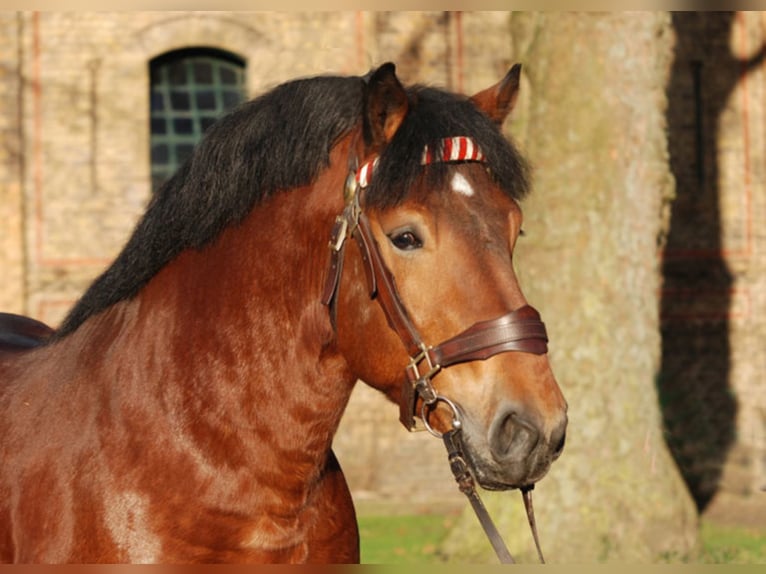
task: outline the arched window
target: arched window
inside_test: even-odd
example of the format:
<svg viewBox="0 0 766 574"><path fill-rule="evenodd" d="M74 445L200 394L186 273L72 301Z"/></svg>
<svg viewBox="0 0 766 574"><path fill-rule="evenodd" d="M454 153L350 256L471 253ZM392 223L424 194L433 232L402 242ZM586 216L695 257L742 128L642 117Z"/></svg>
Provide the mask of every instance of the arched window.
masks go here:
<svg viewBox="0 0 766 574"><path fill-rule="evenodd" d="M161 55L150 62L151 142L151 167L152 187L155 191L185 161L204 132L223 113L245 99L245 61L235 55L221 50L199 48L178 50Z"/></svg>

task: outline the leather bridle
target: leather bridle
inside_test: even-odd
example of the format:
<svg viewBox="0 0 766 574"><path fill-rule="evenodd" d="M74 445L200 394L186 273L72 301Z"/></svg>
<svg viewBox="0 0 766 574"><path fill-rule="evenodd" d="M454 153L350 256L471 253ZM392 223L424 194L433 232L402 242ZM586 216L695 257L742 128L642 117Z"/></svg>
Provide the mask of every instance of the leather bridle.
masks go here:
<svg viewBox="0 0 766 574"><path fill-rule="evenodd" d="M350 169L344 189L345 209L336 219L331 235L328 270L321 301L329 307L334 327L336 323L337 302L346 242L351 237L357 242L363 260L370 298L378 301L392 330L398 335L409 355L399 405L401 423L410 431L418 429L418 417L428 431L444 440L451 467L461 491L468 496L501 562L514 562L477 495L469 467L463 455L460 413L456 403L436 392L430 381L443 369L464 362L486 359L500 353L514 351L541 355L547 352L547 333L538 311L527 305L496 318L476 323L457 335L434 346L425 343L411 319L398 293L393 276L384 261L362 206L362 194L369 183L378 160L377 156L357 169L355 159L349 162ZM470 138L457 137L444 139L440 150L425 149L421 163L483 161L483 154ZM439 402L445 402L453 411L452 429L442 434L433 431L428 422L428 411ZM522 490L530 524L541 559L531 503L530 486ZM418 397L422 402L421 410L417 412Z"/></svg>

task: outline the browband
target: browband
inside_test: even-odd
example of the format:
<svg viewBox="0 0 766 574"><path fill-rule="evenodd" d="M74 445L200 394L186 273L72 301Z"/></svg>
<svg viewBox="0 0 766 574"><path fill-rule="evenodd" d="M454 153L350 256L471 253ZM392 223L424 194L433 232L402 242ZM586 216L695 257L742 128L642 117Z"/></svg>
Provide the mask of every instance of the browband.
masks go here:
<svg viewBox="0 0 766 574"><path fill-rule="evenodd" d="M441 154L426 145L421 158L421 166L440 162L457 162L470 161L483 162L485 157L478 145L470 138L463 136L458 136L441 139ZM379 155L360 166L357 172L356 181L361 189L369 186L373 173L379 162Z"/></svg>

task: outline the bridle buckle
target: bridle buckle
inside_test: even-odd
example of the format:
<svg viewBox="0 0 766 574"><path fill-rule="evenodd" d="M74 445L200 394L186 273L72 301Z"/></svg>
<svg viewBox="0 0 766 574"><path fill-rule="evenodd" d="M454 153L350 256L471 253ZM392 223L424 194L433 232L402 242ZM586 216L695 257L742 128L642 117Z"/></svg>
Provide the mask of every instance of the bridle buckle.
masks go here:
<svg viewBox="0 0 766 574"><path fill-rule="evenodd" d="M429 379L441 370L441 365L433 363L430 352L433 348L421 342L419 345L421 351L411 358L406 368L406 372L409 380L414 383L422 379ZM421 374L421 363L425 363L425 372Z"/></svg>
<svg viewBox="0 0 766 574"><path fill-rule="evenodd" d="M411 357L409 362L405 368L406 379L402 384L402 394L400 402L400 421L409 431L426 430L418 424L419 417L416 412L417 400L419 396L425 405L432 405L438 400L439 396L431 384L431 378L441 370L441 365L433 361L431 354L432 348L421 342L418 346L421 351Z"/></svg>
<svg viewBox="0 0 766 574"><path fill-rule="evenodd" d="M347 218L342 215L336 217L335 225L332 232L329 246L332 251L336 253L340 252L346 239L349 225Z"/></svg>
<svg viewBox="0 0 766 574"><path fill-rule="evenodd" d="M414 389L426 405L430 405L436 402L438 396L436 391L431 384L431 378L441 370L441 365L433 363L430 352L432 348L421 342L419 346L421 350L418 354L410 358L410 362L406 367L407 376L410 383ZM412 403L412 409L414 410L416 404ZM421 367L424 367L424 371L421 375Z"/></svg>

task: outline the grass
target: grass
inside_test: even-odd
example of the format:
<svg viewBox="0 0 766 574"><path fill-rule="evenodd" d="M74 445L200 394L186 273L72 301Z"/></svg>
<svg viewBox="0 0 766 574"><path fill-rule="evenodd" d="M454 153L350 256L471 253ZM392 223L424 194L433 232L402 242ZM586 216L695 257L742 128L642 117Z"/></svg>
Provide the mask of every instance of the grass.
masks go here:
<svg viewBox="0 0 766 574"><path fill-rule="evenodd" d="M699 561L706 563L747 564L766 564L766 532L759 532L742 528L721 526L703 521L701 530L702 554Z"/></svg>
<svg viewBox="0 0 766 574"><path fill-rule="evenodd" d="M456 520L455 516L426 514L422 515L360 516L359 521L361 552L361 563L368 564L436 563L441 561L437 551L440 544Z"/></svg>
<svg viewBox="0 0 766 574"><path fill-rule="evenodd" d="M363 564L392 564L435 563L443 561L439 551L439 546L456 520L457 516L429 515L416 515L366 516L359 516L361 544L361 560ZM759 532L742 528L722 526L703 521L700 533L701 553L693 562L723 564L766 564L766 532Z"/></svg>

